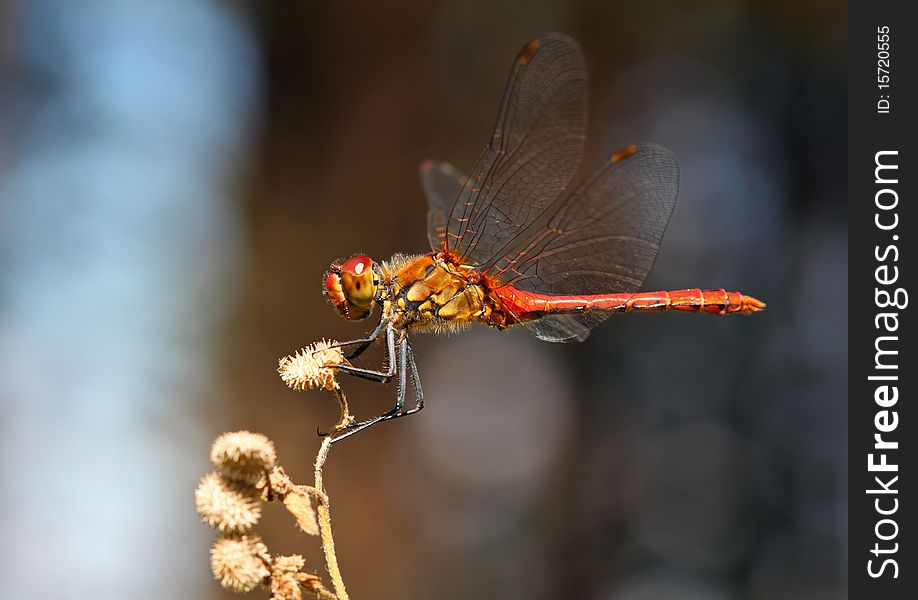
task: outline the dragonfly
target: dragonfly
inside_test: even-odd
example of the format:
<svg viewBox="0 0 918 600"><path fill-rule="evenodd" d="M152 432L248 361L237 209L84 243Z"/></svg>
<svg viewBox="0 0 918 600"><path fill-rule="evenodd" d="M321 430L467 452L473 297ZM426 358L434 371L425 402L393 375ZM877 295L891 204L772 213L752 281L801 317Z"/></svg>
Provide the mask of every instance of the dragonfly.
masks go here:
<svg viewBox="0 0 918 600"><path fill-rule="evenodd" d="M678 161L668 149L652 144L632 145L613 154L577 186L570 185L580 165L586 139L588 94L585 62L576 41L565 35L551 32L527 43L515 58L491 138L468 177L445 162L427 161L420 166L420 177L428 203L428 240L432 251L419 255L397 255L382 263L360 254L332 264L324 279L324 292L341 317L355 322L366 318L379 306L381 318L368 337L338 344L350 348L347 358L352 361L378 340L384 340L386 359L381 369L360 368L349 362L335 367L341 372L385 384L397 379L396 405L383 414L353 424L335 434L334 442L375 424L417 413L424 407L424 398L409 335L415 332L451 333L476 322L501 330L520 326L546 342L582 342L593 328L618 312L676 311L718 314L749 314L764 310L765 304L754 297L722 289L686 289L671 291L638 292L655 261L677 197L679 177ZM409 384L413 391L413 403L407 404Z"/></svg>

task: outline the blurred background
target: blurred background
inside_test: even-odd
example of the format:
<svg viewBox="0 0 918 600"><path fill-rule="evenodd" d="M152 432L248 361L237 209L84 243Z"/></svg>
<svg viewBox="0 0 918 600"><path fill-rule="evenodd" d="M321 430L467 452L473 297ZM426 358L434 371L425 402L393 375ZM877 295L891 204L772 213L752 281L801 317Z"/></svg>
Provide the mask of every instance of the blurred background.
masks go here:
<svg viewBox="0 0 918 600"><path fill-rule="evenodd" d="M477 329L452 337L416 336L414 346L428 402L422 414L374 428L334 447L326 472L342 569L353 598L823 599L845 597L847 367L846 110L846 7L840 2L550 0L388 3L8 0L0 3L0 532L0 595L12 598L225 598L207 564L212 532L197 520L192 496L216 434L241 427L269 435L293 478L309 482L317 436L337 415L329 395L288 391L275 373L278 358L322 337L356 339L372 324L343 322L326 303L319 289L328 262L360 251L382 260L395 252L426 252L426 205L416 174L420 160L438 157L469 171L489 136L507 74L518 48L543 31L564 31L581 42L591 77L591 166L627 144L649 141L670 147L681 159L682 193L647 289L725 286L768 301L767 312L748 318L660 314L615 316L581 345L551 345L526 335ZM318 542L294 531L287 514L270 510L259 529L273 552L303 552L310 568L325 574ZM395 388L345 380L356 413L372 416L391 406Z"/></svg>

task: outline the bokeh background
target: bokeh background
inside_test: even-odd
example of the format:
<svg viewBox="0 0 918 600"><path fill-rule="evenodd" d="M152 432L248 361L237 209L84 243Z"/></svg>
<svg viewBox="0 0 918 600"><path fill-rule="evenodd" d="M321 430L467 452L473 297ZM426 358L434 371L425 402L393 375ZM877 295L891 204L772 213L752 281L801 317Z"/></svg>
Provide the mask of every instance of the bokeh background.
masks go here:
<svg viewBox="0 0 918 600"><path fill-rule="evenodd" d="M612 600L820 599L845 597L847 365L846 76L846 10L844 2L550 0L388 3L180 0L25 0L0 2L0 596L14 598L229 598L212 580L207 559L212 532L197 521L192 496L214 435L237 427L263 432L276 441L281 461L298 480L309 481L318 428L333 422L337 408L325 394L288 391L274 372L279 357L319 338L354 339L370 325L340 321L319 292L328 262L358 251L377 257L426 250L425 203L417 177L417 163L433 156L468 170L487 141L507 73L518 48L544 30L564 30L582 43L591 78L591 164L632 142L650 141L670 147L681 159L682 193L647 288L727 287L767 300L768 311L749 319L657 314L614 317L582 345L550 345L525 335L476 329L454 337L417 336L414 344L429 404L422 414L372 429L335 447L326 472L342 569L353 598L593 598ZM295 533L285 514L270 510L261 530L273 552L304 552L311 567L323 572L317 540ZM345 381L356 412L367 417L391 405L394 388Z"/></svg>

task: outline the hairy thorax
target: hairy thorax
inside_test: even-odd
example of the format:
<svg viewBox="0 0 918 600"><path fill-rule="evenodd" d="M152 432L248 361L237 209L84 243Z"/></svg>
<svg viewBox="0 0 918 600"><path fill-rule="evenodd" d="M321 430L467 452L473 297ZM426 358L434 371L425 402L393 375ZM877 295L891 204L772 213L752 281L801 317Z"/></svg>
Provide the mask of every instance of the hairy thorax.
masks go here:
<svg viewBox="0 0 918 600"><path fill-rule="evenodd" d="M475 322L501 327L500 309L489 295L485 284L471 267L454 263L442 253L410 257L395 257L388 263L382 265L385 282L390 291L385 308L392 312L397 324L404 328L448 331Z"/></svg>

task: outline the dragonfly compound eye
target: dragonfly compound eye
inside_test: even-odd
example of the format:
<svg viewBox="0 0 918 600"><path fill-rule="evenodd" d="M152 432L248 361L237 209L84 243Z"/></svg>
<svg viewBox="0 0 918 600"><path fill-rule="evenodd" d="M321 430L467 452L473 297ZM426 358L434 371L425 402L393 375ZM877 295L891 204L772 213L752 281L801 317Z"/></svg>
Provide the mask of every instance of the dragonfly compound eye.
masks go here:
<svg viewBox="0 0 918 600"><path fill-rule="evenodd" d="M336 307L346 302L346 299L342 290L340 274L340 264L333 264L330 271L327 273L324 284L324 291L330 300Z"/></svg>
<svg viewBox="0 0 918 600"><path fill-rule="evenodd" d="M349 320L359 320L367 317L372 311L375 300L377 285L376 275L373 268L373 262L369 257L358 255L349 259L342 264L332 264L324 283L324 290L330 301L342 317Z"/></svg>
<svg viewBox="0 0 918 600"><path fill-rule="evenodd" d="M376 283L373 262L368 256L356 255L344 262L341 267L340 279L343 292L349 304L362 308L370 308L376 297Z"/></svg>

